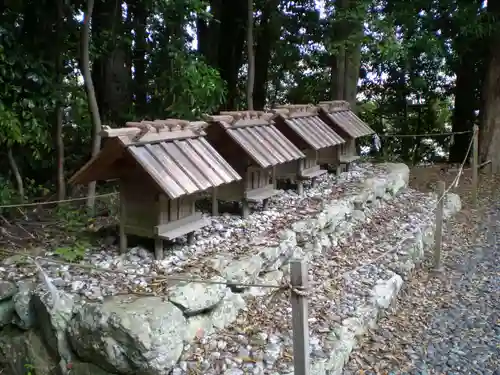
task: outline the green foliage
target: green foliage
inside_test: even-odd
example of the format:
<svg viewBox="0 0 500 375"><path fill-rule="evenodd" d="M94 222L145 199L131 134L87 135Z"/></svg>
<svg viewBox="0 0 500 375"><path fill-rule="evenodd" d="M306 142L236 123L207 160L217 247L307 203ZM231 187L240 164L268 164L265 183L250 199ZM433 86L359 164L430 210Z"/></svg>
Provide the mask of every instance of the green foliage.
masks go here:
<svg viewBox="0 0 500 375"><path fill-rule="evenodd" d="M24 367L25 368L27 372L26 371L26 375L34 375L35 373L35 367L31 364L25 364Z"/></svg>
<svg viewBox="0 0 500 375"><path fill-rule="evenodd" d="M13 203L16 197L16 192L10 181L1 176L0 177L0 206L4 205L8 205ZM2 213L3 209L0 209L0 213Z"/></svg>
<svg viewBox="0 0 500 375"><path fill-rule="evenodd" d="M0 143L7 147L11 147L15 145L23 145L31 148L33 158L40 159L40 152L38 148L47 146L47 130L42 127L40 121L46 112L53 108L53 99L47 96L47 87L50 82L47 76L45 67L37 61L29 61L16 46L15 42L7 32L3 30L4 37L0 46L0 85L3 89L0 96Z"/></svg>
<svg viewBox="0 0 500 375"><path fill-rule="evenodd" d="M64 238L62 238L60 242L67 245L57 247L53 252L68 262L76 262L83 259L86 250L91 247L90 241L85 238L85 234L86 230L93 219L82 209L78 210L73 206L69 204L67 205L59 205L54 212L54 216L59 222L58 226L64 234Z"/></svg>
<svg viewBox="0 0 500 375"><path fill-rule="evenodd" d="M62 247L58 247L54 252L56 254L66 261L69 262L76 262L83 259L86 250L90 247L90 243L80 240L69 246Z"/></svg>
<svg viewBox="0 0 500 375"><path fill-rule="evenodd" d="M84 209L77 209L69 203L67 204L61 204L55 208L54 213L55 218L60 221L62 226L69 235L81 232L83 231L92 219L90 215L86 213Z"/></svg>
<svg viewBox="0 0 500 375"><path fill-rule="evenodd" d="M322 11L315 0L275 1L271 14L265 13L270 1L259 0L254 3L255 15L255 51L269 43L269 65L257 59L258 70L265 65L264 81L267 103L273 105L286 102L309 103L331 99L332 58L344 47L350 50L362 43L359 94L359 114L379 132L404 133L438 132L451 127L454 86L453 78L464 58L475 58L470 73L474 86L471 92L471 101L479 109L488 38L495 29L495 23L487 13L479 0L397 0L393 1L365 0L349 1L347 7L342 7L340 1L326 0ZM120 126L127 120L174 117L197 119L203 113L217 112L224 102L234 102L237 108L246 107L246 42L229 46L229 34L211 34L209 49L214 56L201 56L191 45L194 39L192 31L200 20L209 21L217 30L245 0L235 0L220 12L207 0L148 0L127 3L127 8L121 3L96 1L92 26L90 57L97 98L103 122ZM22 0L7 2L0 12L0 156L0 204L17 202L22 198L44 195L47 189L53 191L57 164L54 137L56 107L62 105L66 178L89 159L92 128L86 95L79 72L81 24L78 18L86 6L85 1L64 2L63 17L45 1ZM449 139L440 138L432 145L409 138L384 140L391 157L407 161L436 158L436 149L449 147ZM87 215L69 213L70 209L57 214L72 233L89 224ZM27 197L17 197L12 169L4 155L11 148L24 183ZM227 67L221 57L231 56L234 66ZM236 83L226 78L235 72ZM227 56L219 54L223 51L231 51Z"/></svg>
<svg viewBox="0 0 500 375"><path fill-rule="evenodd" d="M214 112L225 99L226 91L224 83L221 79L219 73L200 59L194 58L192 54L186 53L178 53L173 55L170 61L170 71L166 70L158 64L158 71L153 88L154 96L152 99L151 107L156 109L151 114L156 117L160 118L169 116L181 118L192 119L200 118L201 114ZM157 67L153 64L152 69Z"/></svg>

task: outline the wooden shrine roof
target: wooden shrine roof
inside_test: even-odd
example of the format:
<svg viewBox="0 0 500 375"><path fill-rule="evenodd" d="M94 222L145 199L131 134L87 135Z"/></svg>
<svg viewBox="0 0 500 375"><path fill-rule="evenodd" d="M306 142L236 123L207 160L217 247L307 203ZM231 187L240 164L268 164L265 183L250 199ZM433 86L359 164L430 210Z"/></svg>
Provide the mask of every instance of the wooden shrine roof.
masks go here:
<svg viewBox="0 0 500 375"><path fill-rule="evenodd" d="M357 138L373 134L376 132L372 129L354 113L351 111L349 103L346 101L323 101L318 104L320 110L324 112L331 121L351 137L353 138Z"/></svg>
<svg viewBox="0 0 500 375"><path fill-rule="evenodd" d="M306 157L304 154L274 126L271 120L274 114L257 111L241 111L239 112L223 112L219 115L206 116L207 120L219 124L229 136L235 142L262 168L270 167Z"/></svg>
<svg viewBox="0 0 500 375"><path fill-rule="evenodd" d="M113 129L107 128L100 135L109 139L96 157L91 160L71 178L70 183L86 183L96 180L99 176L106 175L102 170L116 168L121 158L130 157L146 172L163 192L171 199L177 198L241 179L238 174L206 140L204 129L208 124L204 122L192 122L174 119L126 123L126 128Z"/></svg>
<svg viewBox="0 0 500 375"><path fill-rule="evenodd" d="M311 105L285 105L272 110L276 115L280 116L289 127L311 147L316 150L345 143L345 140L343 139L320 118L317 108Z"/></svg>

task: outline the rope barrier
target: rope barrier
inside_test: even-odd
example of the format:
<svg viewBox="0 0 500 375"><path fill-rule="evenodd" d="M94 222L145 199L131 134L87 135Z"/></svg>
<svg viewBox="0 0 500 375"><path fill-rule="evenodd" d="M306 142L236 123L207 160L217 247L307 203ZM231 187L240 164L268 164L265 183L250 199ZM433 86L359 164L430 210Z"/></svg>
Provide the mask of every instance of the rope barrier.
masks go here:
<svg viewBox="0 0 500 375"><path fill-rule="evenodd" d="M43 261L49 263L61 265L87 270L92 272L118 274L127 276L142 277L153 277L155 282L168 282L170 281L192 283L201 283L217 285L235 285L243 287L279 288L283 285L277 285L254 283L245 283L225 281L191 278L186 278L178 276L154 276L150 274L142 274L130 271L111 269L107 269L85 264L73 263L40 256L34 257L29 255L21 254L17 251L2 249L0 249L0 252L24 257L33 261Z"/></svg>
<svg viewBox="0 0 500 375"><path fill-rule="evenodd" d="M472 133L474 131L459 131L461 132L456 132L438 133L434 133L414 134L378 134L378 136L382 138L383 137L387 138L388 137L396 137L394 138L401 137L427 137L446 136L450 136L455 135Z"/></svg>
<svg viewBox="0 0 500 375"><path fill-rule="evenodd" d="M212 280L192 278L186 278L178 276L154 276L150 274L139 274L135 272L120 270L102 268L86 264L80 264L72 263L40 256L35 257L23 254L12 250L0 249L0 251L9 254L22 256L30 260L39 268L38 262L43 261L54 264L65 265L71 267L83 269L93 272L119 274L127 276L142 277L152 277L153 281L159 283L164 282L168 283L169 281L192 283L200 283L216 285L235 285L247 288L254 287L286 290L290 290L301 296L306 296L309 291L302 289L297 289L288 282L279 284L249 283ZM407 240L413 238L409 236L400 240L393 248L370 261L344 273L338 278L341 279L370 265L375 263L386 256L398 250L401 245ZM431 213L433 214L440 202L452 188L457 186L463 171L467 158L467 156L460 165L457 175L452 182L437 201ZM471 139L466 155L468 155L473 143L473 139ZM99 195L106 196L117 194L115 193ZM85 197L77 199L87 199Z"/></svg>
<svg viewBox="0 0 500 375"><path fill-rule="evenodd" d="M88 199L88 196L83 196L85 197L72 198L61 200L56 200L41 202L36 202L16 204L0 205L0 209L9 208L15 208L28 207L61 203L79 201ZM459 134L464 134L473 133L473 131L461 131L459 132L438 133L416 134L378 134L379 137L386 137L384 138L393 137L424 137L443 136L447 136ZM118 195L119 193L115 192L111 193L95 195L95 198Z"/></svg>
<svg viewBox="0 0 500 375"><path fill-rule="evenodd" d="M80 201L88 199L88 195L83 197L71 198L62 200L58 200L42 202L35 202L20 204L0 205L0 209L9 208L34 207L33 206L49 205L53 204L69 202ZM118 194L117 192L113 192L115 193L111 193L101 194L95 195L95 198L98 198L110 196L114 196Z"/></svg>
<svg viewBox="0 0 500 375"><path fill-rule="evenodd" d="M458 183L463 172L464 167L467 161L467 156L468 156L474 142L474 138L472 138L469 144L468 149L465 155L466 155L459 168L456 176L451 184L447 187L442 195L438 199L434 207L430 213L427 218L432 220L431 214L434 214L434 212L438 207L439 204L444 198L451 189L458 186ZM397 242L396 246L385 252L379 256L359 266L352 270L345 272L339 279L345 278L350 274L358 271L370 265L375 263L379 260L392 253L398 250L403 243L413 237L408 236ZM418 228L421 229L421 226Z"/></svg>

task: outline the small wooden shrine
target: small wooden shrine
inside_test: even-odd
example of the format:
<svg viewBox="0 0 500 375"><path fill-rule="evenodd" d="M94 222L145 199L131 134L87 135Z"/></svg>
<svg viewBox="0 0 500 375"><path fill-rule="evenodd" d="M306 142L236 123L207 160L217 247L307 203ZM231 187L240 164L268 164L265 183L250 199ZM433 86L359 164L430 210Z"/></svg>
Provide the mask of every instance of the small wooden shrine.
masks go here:
<svg viewBox="0 0 500 375"><path fill-rule="evenodd" d="M275 114L274 121L277 128L281 132L296 146L307 156L293 165L290 164L278 169L277 174L278 178L295 180L297 183L297 189L299 194L303 194L303 180L312 180L328 172L320 168L319 161L320 152L325 152L336 156L340 151L339 146L344 145L344 140L319 117L318 108L311 105L288 105L279 107L273 110Z"/></svg>
<svg viewBox="0 0 500 375"><path fill-rule="evenodd" d="M99 153L85 165L71 178L70 183L83 184L93 181L119 179L120 183L120 251L125 252L127 248L127 234L155 239L155 255L157 259L163 259L163 240L171 240L187 234L190 242L195 238L193 232L205 226L209 222L194 208L198 193L242 179L238 174L205 139L206 122L192 122L174 119L126 123L126 128L113 129L107 128L101 132L105 143Z"/></svg>
<svg viewBox="0 0 500 375"><path fill-rule="evenodd" d="M322 120L343 138L346 140L346 143L340 147L340 164L344 165L347 171L351 163L359 159L356 148L356 139L362 137L374 134L376 132L351 111L350 104L346 101L325 101L318 104L319 114Z"/></svg>
<svg viewBox="0 0 500 375"><path fill-rule="evenodd" d="M242 216L246 218L249 214L249 202L263 201L264 206L268 199L277 193L275 189L275 178L274 174L276 167L306 157L303 153L281 133L277 130L271 121L272 114L254 111L245 111L241 112L223 112L219 115L205 116L210 125L206 130L208 140L243 178L242 182L237 182L219 187L213 195L213 215L218 214L217 199L228 201L242 201Z"/></svg>

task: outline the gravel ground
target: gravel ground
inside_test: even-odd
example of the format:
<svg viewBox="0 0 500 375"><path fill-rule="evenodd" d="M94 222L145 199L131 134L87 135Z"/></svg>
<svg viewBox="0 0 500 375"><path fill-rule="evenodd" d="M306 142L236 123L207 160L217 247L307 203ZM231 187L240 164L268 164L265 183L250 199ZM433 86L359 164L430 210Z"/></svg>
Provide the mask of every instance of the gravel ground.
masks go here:
<svg viewBox="0 0 500 375"><path fill-rule="evenodd" d="M383 175L388 172L385 167L369 164L355 165L350 172L337 176L330 174L322 176L314 187L308 185L302 197L294 191L283 191L278 195L270 199L267 209L262 211L259 204L248 219L243 219L238 215L225 214L210 218L212 224L196 232L196 242L192 245L187 245L185 236L165 251L166 259L154 261L152 252L141 247L135 247L125 254L120 254L117 246L108 246L104 244L97 248L93 247L86 250L81 263L104 269L125 271L139 275L157 275L194 274L198 278L210 278L217 273L213 268L212 258L216 255L228 261L238 257L248 255L259 246L276 246L280 230L288 228L294 223L319 213L322 209L324 202L350 195L361 189L360 183L370 177ZM85 296L88 300L101 300L107 296L131 290L149 293L153 290L146 277L112 273L90 273L86 269L54 264L45 268L57 287ZM18 257L0 264L0 279L15 281L36 276L36 270L31 263L20 266ZM48 249L42 249L49 251L42 255L61 260L58 255Z"/></svg>
<svg viewBox="0 0 500 375"><path fill-rule="evenodd" d="M379 279L388 280L395 273L390 269L396 254L383 258L351 274L344 281L341 276L350 271L377 258L396 246L405 237L429 221L429 214L435 203L434 199L422 193L409 189L402 192L395 198L387 202L383 201L378 202L377 207L366 209L362 219L355 224L350 231L350 236L342 235L330 249L319 254L310 254L309 265L309 281L314 292L309 296L309 323L311 356L313 360L324 358L330 351L336 340L328 333L338 326L343 320L350 317L371 296L370 292ZM246 309L241 313L233 324L209 336L197 339L184 351L178 368L174 369L174 374L188 374L192 371L202 373L206 375L223 373L232 375L255 374L270 374L275 375L292 373L292 353L291 310L288 294L278 293L270 296L256 297L248 296Z"/></svg>
<svg viewBox="0 0 500 375"><path fill-rule="evenodd" d="M466 210L446 229L444 249L445 273L439 277L431 272L429 262L414 274L402 294L395 308L396 312L381 319L378 328L362 340L359 347L352 354L343 375L362 374L500 374L500 250L497 244L500 238L500 204L490 204L498 200L490 197L489 204L481 204L489 210Z"/></svg>

